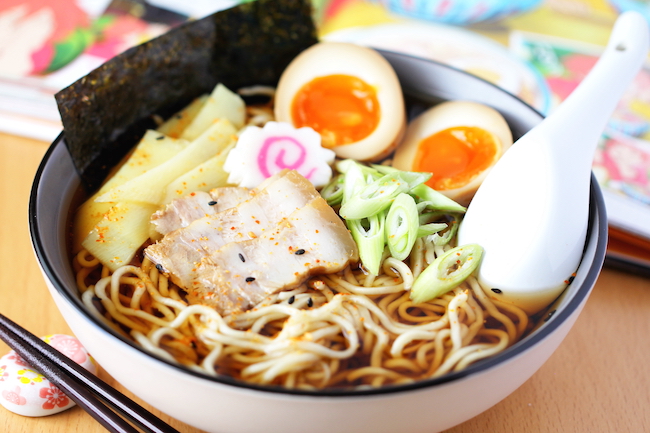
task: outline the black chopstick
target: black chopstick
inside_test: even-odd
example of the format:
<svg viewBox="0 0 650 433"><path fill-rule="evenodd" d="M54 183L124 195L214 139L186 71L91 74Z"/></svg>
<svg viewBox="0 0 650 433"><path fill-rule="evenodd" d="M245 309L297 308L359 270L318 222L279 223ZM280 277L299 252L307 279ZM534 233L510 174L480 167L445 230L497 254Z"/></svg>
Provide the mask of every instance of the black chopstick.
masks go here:
<svg viewBox="0 0 650 433"><path fill-rule="evenodd" d="M0 313L0 338L20 355L24 360L38 370L53 383L108 430L115 433L136 433L140 431L118 415L121 415L147 433L180 433L176 430L138 404L119 392L103 381L51 347L42 340L4 316ZM111 408L118 412L113 412Z"/></svg>

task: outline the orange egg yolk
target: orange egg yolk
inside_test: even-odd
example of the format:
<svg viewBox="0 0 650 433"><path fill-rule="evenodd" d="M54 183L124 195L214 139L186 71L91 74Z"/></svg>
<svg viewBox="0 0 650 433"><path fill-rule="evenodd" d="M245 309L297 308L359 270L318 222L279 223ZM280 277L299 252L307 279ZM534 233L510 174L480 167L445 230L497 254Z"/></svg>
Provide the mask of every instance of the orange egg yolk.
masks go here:
<svg viewBox="0 0 650 433"><path fill-rule="evenodd" d="M419 144L413 167L413 171L432 172L432 176L427 183L430 187L441 191L459 188L465 185L495 162L500 149L500 144L495 136L482 128L458 126L443 130L423 139Z"/></svg>
<svg viewBox="0 0 650 433"><path fill-rule="evenodd" d="M376 128L380 119L380 109L375 89L364 81L356 77L339 74L318 77L303 86L297 93L292 103L292 119L295 127L309 126L321 134L323 146L328 148L357 142L369 136Z"/></svg>

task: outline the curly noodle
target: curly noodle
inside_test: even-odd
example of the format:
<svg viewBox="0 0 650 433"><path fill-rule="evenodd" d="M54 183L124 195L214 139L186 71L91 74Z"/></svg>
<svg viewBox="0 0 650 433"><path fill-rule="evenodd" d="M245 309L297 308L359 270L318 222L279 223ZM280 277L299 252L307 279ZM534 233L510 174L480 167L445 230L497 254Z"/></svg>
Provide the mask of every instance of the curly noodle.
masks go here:
<svg viewBox="0 0 650 433"><path fill-rule="evenodd" d="M409 297L409 290L414 280L429 263L448 248L420 239L413 250L407 264L389 257L384 259L380 275L374 276L350 267L339 273L312 278L297 288L272 295L251 310L222 317L212 307L187 304L183 290L173 284L146 259L141 266L125 265L112 274L84 250L73 259L84 304L97 316L117 332L134 340L145 349L163 358L210 375L226 375L257 384L271 384L307 390L329 387L374 387L411 382L460 370L477 361L502 351L525 334L530 324L526 313L514 306L491 300L479 283L472 277L451 292L425 303L413 304Z"/></svg>

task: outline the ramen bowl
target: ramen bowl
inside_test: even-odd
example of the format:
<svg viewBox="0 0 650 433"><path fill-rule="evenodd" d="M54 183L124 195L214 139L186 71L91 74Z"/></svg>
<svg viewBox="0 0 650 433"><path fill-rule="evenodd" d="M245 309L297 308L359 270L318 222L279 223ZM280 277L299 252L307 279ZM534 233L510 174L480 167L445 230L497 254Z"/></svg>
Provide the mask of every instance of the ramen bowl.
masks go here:
<svg viewBox="0 0 650 433"><path fill-rule="evenodd" d="M211 377L185 368L152 355L131 341L117 334L87 311L80 299L66 242L70 209L81 182L66 147L64 133L51 145L36 175L30 201L30 224L33 246L53 299L74 333L107 372L137 396L163 412L188 424L209 432L388 432L432 432L447 429L480 414L506 397L533 375L558 347L577 319L595 283L604 260L607 239L605 206L599 187L592 177L589 231L582 261L570 286L548 311L534 331L499 354L471 365L462 371L447 374L438 378L376 389L300 391L252 385L227 377ZM401 54L381 51L397 72L407 100L413 102L412 107L442 100L467 99L490 105L500 111L508 122L516 139L542 120L542 115L516 97L474 76L438 63Z"/></svg>

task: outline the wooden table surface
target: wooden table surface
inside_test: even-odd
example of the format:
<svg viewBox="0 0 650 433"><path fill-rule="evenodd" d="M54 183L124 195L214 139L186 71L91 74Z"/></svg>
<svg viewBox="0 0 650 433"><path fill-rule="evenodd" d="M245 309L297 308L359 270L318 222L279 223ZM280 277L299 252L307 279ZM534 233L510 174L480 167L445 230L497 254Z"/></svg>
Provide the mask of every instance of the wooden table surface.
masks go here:
<svg viewBox="0 0 650 433"><path fill-rule="evenodd" d="M509 397L482 414L450 430L455 433L492 432L650 432L650 280L607 268L602 273L586 306L574 327L558 350L536 374ZM40 272L30 244L27 217L28 200L33 176L49 144L33 140L0 134L0 311L38 336L56 333L71 333L50 297ZM88 415L77 407L53 416L42 418L28 418L16 415L0 407L0 432L21 433L44 432L52 433L101 432L106 431ZM180 431L193 433L199 431L146 406ZM100 371L100 377L132 396L104 372ZM0 342L0 357L10 349Z"/></svg>

